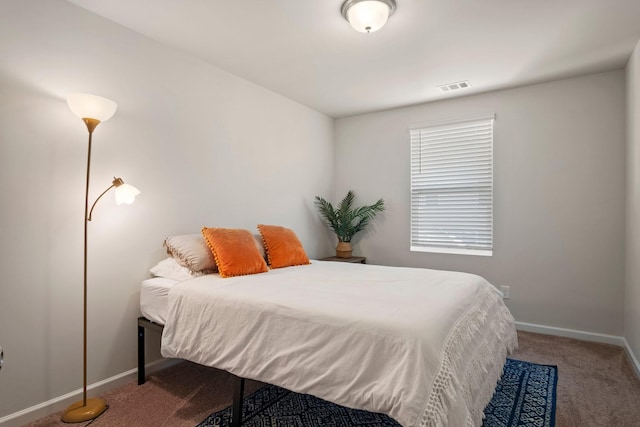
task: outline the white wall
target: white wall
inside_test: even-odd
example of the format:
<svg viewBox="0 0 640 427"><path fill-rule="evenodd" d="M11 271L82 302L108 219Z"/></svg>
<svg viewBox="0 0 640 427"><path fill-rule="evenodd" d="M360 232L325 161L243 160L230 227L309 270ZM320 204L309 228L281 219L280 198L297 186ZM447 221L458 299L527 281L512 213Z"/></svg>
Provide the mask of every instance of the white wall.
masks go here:
<svg viewBox="0 0 640 427"><path fill-rule="evenodd" d="M87 134L84 124L70 112L64 99L69 92L88 92L111 98L120 104L115 116L95 130L90 197L94 199L117 175L143 191L133 206L116 206L111 195L100 201L89 228L89 384L136 367L136 319L139 314L139 283L148 276L148 269L165 256L161 245L167 234L199 232L202 226L244 227L254 230L257 223L272 223L294 228L312 258L331 254L329 237L313 207L313 197L333 190L334 121L326 116L195 59L162 46L62 0L3 0L0 4L0 229L4 248L0 260L0 344L5 350L5 364L0 373L0 418L82 387L82 233Z"/></svg>
<svg viewBox="0 0 640 427"><path fill-rule="evenodd" d="M355 190L361 202L371 202L383 196L388 207L383 217L375 220L373 229L354 245L354 254L367 256L370 263L466 271L482 275L495 285L511 287L511 299L507 303L517 321L619 336L623 333L625 154L625 73L621 70L529 86L336 120L336 200L349 189ZM416 253L409 252L409 142L408 129L411 124L481 114L495 112L494 257Z"/></svg>
<svg viewBox="0 0 640 427"><path fill-rule="evenodd" d="M627 149L626 232L626 284L625 307L625 337L635 356L640 358L640 42L636 46L627 66Z"/></svg>

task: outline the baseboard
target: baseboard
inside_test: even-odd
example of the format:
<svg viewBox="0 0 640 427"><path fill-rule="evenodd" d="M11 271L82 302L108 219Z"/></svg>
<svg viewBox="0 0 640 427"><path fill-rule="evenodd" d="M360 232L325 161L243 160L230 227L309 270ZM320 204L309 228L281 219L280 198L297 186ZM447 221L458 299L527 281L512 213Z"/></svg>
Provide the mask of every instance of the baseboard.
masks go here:
<svg viewBox="0 0 640 427"><path fill-rule="evenodd" d="M565 337L588 341L611 344L627 348L625 337L596 333L583 331L549 326L528 323L520 322L515 322L517 330L542 334Z"/></svg>
<svg viewBox="0 0 640 427"><path fill-rule="evenodd" d="M639 360L634 353L627 341L625 337L624 339L625 349L628 357L631 364L634 369L637 376L640 380L640 362Z"/></svg>
<svg viewBox="0 0 640 427"><path fill-rule="evenodd" d="M53 413L63 410L73 403L82 399L83 390L82 388L66 394L3 417L0 420L0 427L18 427ZM127 383L137 378L137 368L135 368L87 386L87 390L92 391L95 396L101 395L111 390ZM181 362L179 359L162 359L150 363L146 365L146 373L149 374L169 367Z"/></svg>

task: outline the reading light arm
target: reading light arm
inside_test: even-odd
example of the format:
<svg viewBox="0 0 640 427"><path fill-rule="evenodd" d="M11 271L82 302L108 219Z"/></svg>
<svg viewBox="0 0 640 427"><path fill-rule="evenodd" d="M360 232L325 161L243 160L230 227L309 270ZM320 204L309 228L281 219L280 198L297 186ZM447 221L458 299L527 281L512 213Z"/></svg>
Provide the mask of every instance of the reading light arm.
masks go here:
<svg viewBox="0 0 640 427"><path fill-rule="evenodd" d="M124 184L124 182L121 178L117 178L115 176L111 186L109 186L106 190L102 192L94 202L90 210L87 219L89 221L93 220L92 219L92 213L98 201L110 190L123 184Z"/></svg>

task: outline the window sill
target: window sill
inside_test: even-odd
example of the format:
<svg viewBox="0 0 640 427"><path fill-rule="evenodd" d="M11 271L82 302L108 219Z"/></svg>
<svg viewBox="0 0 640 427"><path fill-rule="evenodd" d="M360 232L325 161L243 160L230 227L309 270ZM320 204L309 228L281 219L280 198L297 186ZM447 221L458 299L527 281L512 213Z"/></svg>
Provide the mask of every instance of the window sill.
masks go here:
<svg viewBox="0 0 640 427"><path fill-rule="evenodd" d="M447 248L426 247L416 246L411 246L410 249L413 252L421 252L438 253L451 254L464 255L487 256L492 256L494 251L490 250L477 250L469 249Z"/></svg>

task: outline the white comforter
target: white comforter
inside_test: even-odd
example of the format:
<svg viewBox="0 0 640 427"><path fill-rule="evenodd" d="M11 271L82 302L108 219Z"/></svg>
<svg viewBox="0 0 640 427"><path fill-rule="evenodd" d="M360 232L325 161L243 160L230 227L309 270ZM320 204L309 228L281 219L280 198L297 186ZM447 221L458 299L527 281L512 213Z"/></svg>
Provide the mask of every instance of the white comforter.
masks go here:
<svg viewBox="0 0 640 427"><path fill-rule="evenodd" d="M491 398L507 354L518 345L513 318L494 287L481 277L469 274L433 270L315 261L311 265L279 269L256 275L223 279L216 275L203 276L178 284L169 292L169 311L162 338L162 356L184 359L225 370L239 376L277 385L296 392L307 393L341 405L388 414L404 426L481 426L483 410Z"/></svg>

